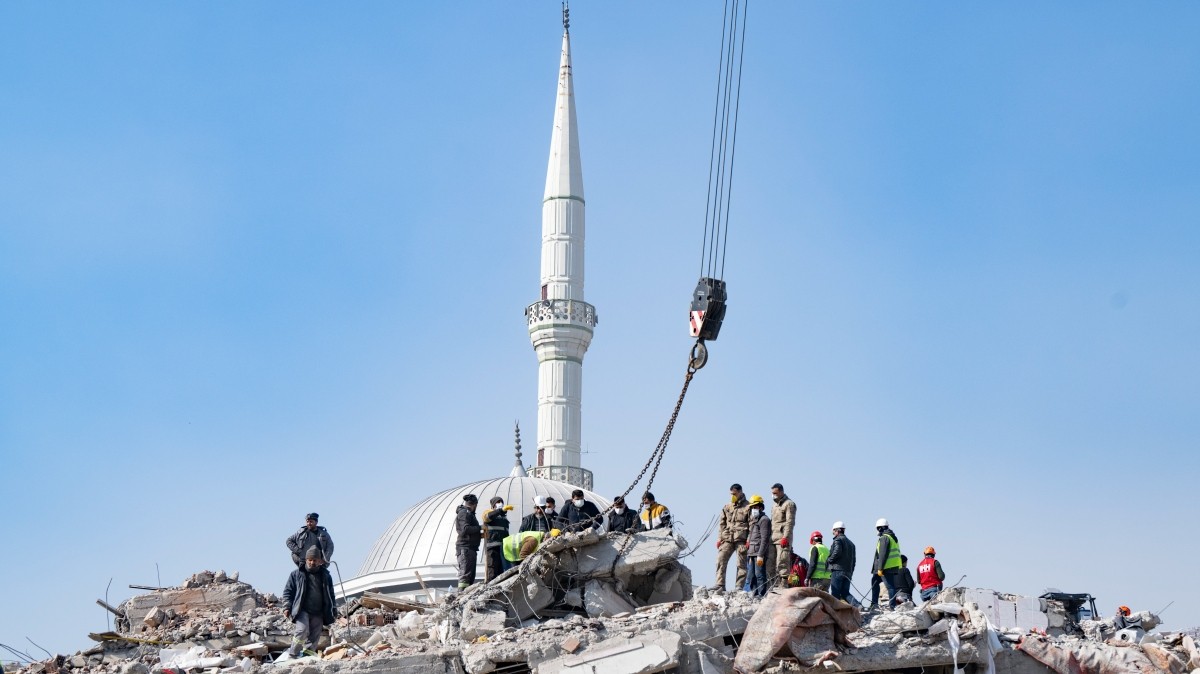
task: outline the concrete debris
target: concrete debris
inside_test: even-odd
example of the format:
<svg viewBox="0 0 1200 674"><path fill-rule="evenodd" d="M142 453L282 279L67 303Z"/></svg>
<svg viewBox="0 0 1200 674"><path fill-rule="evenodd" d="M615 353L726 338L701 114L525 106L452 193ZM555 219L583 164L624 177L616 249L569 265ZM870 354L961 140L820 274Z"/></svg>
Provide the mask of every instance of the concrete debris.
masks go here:
<svg viewBox="0 0 1200 674"><path fill-rule="evenodd" d="M230 674L480 674L510 672L569 674L576 672L723 674L759 672L843 672L948 671L957 666L991 674L1184 674L1200 666L1196 634L1154 632L1159 618L1146 612L1127 617L1119 630L1112 619L1081 622L1082 634L1053 634L1054 625L1074 625L1054 602L971 588L946 590L932 603L863 615L855 608L811 587L771 591L761 600L742 592L723 593L691 588L691 572L678 560L687 543L668 531L608 535L592 531L554 538L524 562L487 584L478 584L436 605L417 605L383 595L369 595L346 604L320 644L317 657L281 658L291 640L292 626L273 595L259 593L232 574L200 572L178 586L134 597L119 606L119 631L92 635L98 644L72 656L61 655L22 667L20 674Z"/></svg>

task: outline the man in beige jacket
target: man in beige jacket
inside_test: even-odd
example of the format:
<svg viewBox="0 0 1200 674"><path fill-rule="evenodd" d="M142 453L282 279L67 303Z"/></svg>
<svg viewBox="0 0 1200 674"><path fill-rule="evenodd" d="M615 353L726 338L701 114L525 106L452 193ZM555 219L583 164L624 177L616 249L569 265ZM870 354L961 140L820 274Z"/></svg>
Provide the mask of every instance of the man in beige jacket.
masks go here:
<svg viewBox="0 0 1200 674"><path fill-rule="evenodd" d="M775 556L775 577L786 581L792 564L792 551L791 547L795 524L796 510L796 504L785 493L783 487L780 483L775 483L771 488L774 504L771 514L771 525L773 549Z"/></svg>
<svg viewBox="0 0 1200 674"><path fill-rule="evenodd" d="M735 589L742 589L745 584L747 572L747 540L749 529L750 507L740 484L735 483L730 486L730 502L724 505L720 515L717 540L718 553L716 567L716 582L713 589L724 591L726 586L727 564L736 550L738 562Z"/></svg>

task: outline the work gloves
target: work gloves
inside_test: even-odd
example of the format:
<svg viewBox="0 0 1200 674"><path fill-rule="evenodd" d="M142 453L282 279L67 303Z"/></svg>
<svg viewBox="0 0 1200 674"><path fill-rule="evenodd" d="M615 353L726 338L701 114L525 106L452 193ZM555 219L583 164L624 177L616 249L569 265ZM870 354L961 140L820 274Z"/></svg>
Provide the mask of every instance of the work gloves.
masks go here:
<svg viewBox="0 0 1200 674"><path fill-rule="evenodd" d="M514 506L510 504L503 506L503 511L512 511L514 508Z"/></svg>
<svg viewBox="0 0 1200 674"><path fill-rule="evenodd" d="M786 547L790 544L787 538L783 538L779 541L779 545L782 547Z"/></svg>

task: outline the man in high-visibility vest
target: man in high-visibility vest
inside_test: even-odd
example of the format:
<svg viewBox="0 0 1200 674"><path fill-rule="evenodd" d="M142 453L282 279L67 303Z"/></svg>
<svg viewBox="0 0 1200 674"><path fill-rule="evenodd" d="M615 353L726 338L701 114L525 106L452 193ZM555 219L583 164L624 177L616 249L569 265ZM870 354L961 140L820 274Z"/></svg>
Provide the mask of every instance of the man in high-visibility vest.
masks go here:
<svg viewBox="0 0 1200 674"><path fill-rule="evenodd" d="M876 524L878 535L875 556L872 566L871 608L879 609L880 581L887 586L889 600L894 600L897 592L897 582L899 571L902 565L898 539L886 519L880 518Z"/></svg>
<svg viewBox="0 0 1200 674"><path fill-rule="evenodd" d="M828 567L829 548L823 544L823 534L819 531L813 531L810 536L809 567L809 579L808 586L817 588L829 592L832 574Z"/></svg>
<svg viewBox="0 0 1200 674"><path fill-rule="evenodd" d="M548 532L534 531L524 531L504 537L502 545L502 555L510 567L519 563L540 546Z"/></svg>

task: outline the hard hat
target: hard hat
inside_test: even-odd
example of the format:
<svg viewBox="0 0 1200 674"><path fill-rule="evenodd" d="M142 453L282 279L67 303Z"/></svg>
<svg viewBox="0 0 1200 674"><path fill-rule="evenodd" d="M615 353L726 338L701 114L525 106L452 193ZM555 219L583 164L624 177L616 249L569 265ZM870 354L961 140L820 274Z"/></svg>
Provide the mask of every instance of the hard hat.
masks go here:
<svg viewBox="0 0 1200 674"><path fill-rule="evenodd" d="M560 530L556 528L551 530L549 533L551 537L556 537L560 535L561 535L561 530Z"/></svg>
<svg viewBox="0 0 1200 674"><path fill-rule="evenodd" d="M761 505L765 504L762 496L756 494L751 496L749 500L750 505L754 505L756 504Z"/></svg>
<svg viewBox="0 0 1200 674"><path fill-rule="evenodd" d="M927 555L935 555L936 553L935 549L931 546L927 546L924 550L924 554Z"/></svg>
<svg viewBox="0 0 1200 674"><path fill-rule="evenodd" d="M886 518L881 518L877 520L875 527L888 527L889 524Z"/></svg>
<svg viewBox="0 0 1200 674"><path fill-rule="evenodd" d="M845 527L844 523L840 521L836 521L832 526L832 530L844 529Z"/></svg>
<svg viewBox="0 0 1200 674"><path fill-rule="evenodd" d="M547 504L546 496L539 495L534 498L534 503L536 507L545 507Z"/></svg>
<svg viewBox="0 0 1200 674"><path fill-rule="evenodd" d="M1129 616L1131 614L1131 610L1128 606L1122 605L1118 607L1118 611L1121 615L1125 616Z"/></svg>
<svg viewBox="0 0 1200 674"><path fill-rule="evenodd" d="M818 540L823 540L823 534L819 531L813 531L810 535L810 544L811 544Z"/></svg>

